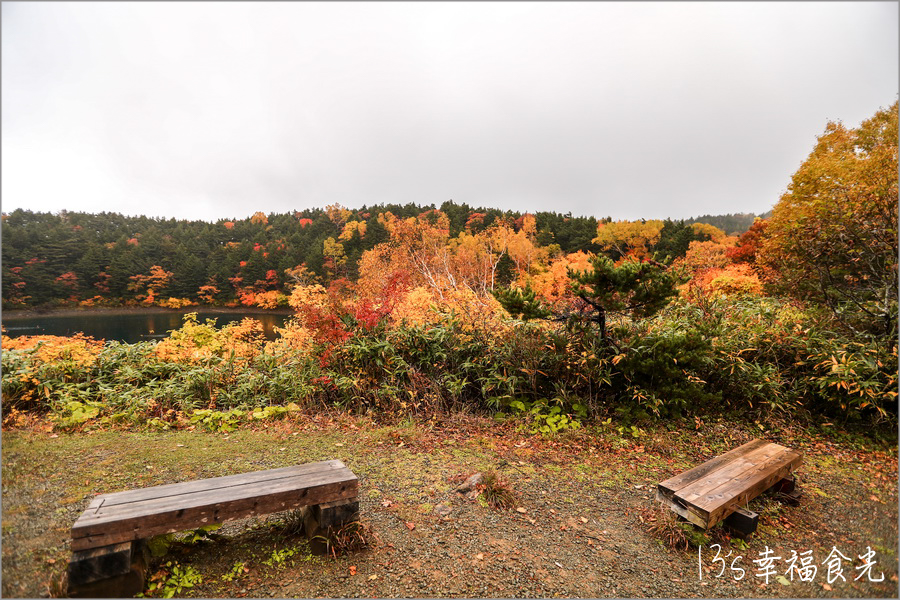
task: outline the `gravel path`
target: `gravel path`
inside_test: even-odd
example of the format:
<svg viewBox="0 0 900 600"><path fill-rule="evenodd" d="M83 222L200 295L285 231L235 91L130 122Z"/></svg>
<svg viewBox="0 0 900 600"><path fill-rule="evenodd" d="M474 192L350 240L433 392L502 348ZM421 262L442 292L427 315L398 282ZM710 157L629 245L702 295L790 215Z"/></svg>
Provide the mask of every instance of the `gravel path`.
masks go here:
<svg viewBox="0 0 900 600"><path fill-rule="evenodd" d="M178 595L205 597L897 597L897 450L852 440L843 443L797 430L753 431L741 425L719 422L683 429L658 427L635 439L621 437L615 430L586 432L550 440L517 432L513 426L472 419L432 427L428 425L381 426L346 418L329 421L285 422L258 431L242 430L227 436L186 431L156 433L102 432L55 435L38 427L3 432L3 503L2 596L36 597L57 594L68 555L68 529L95 493L339 457L360 477L362 519L377 537L371 549L338 558L312 557L304 539L280 534L281 515L225 524L213 541L174 547L164 559L194 568L204 581ZM759 529L745 543L730 542L721 528L714 528L702 550L702 580L697 549L677 550L663 546L640 519L654 506L655 483L759 435L804 451L805 463L798 473L805 494L799 506L787 506L765 496L750 504L761 515ZM819 564L834 547L853 560L844 564L844 580L827 584L826 565L820 564L812 582L764 583L754 562L767 547L783 558L810 549ZM452 489L471 472L494 470L508 481L518 497L515 509L495 510ZM721 543L746 573L740 581L729 571L717 579L712 543ZM853 581L866 547L875 549L875 576L884 573L884 582ZM241 561L247 567L229 581L226 575ZM783 559L775 564L780 575L787 569Z"/></svg>

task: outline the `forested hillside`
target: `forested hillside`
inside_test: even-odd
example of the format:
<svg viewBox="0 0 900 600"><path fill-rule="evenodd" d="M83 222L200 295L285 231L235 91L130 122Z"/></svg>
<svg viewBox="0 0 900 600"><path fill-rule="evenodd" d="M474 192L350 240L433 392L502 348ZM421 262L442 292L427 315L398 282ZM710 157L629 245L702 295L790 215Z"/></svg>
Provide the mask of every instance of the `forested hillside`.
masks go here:
<svg viewBox="0 0 900 600"><path fill-rule="evenodd" d="M255 215L247 220L194 223L106 215L12 213L3 221L4 301L9 307L62 303L178 306L195 302L267 307L289 306L295 314L270 342L253 319L219 329L191 315L164 340L127 345L79 337L3 337L3 414L51 412L64 428L93 419L228 430L250 414L257 420L304 407L339 406L352 411L393 416L445 414L456 409L522 414L536 430L553 433L599 418L641 419L738 411L743 414L807 416L897 426L897 107L896 103L852 130L831 122L767 219L757 219L738 237L710 224L654 220L614 221L545 213L535 215L483 210L447 203L440 207L388 206L350 210L338 206L286 215Z"/></svg>
<svg viewBox="0 0 900 600"><path fill-rule="evenodd" d="M761 215L757 215L752 213L731 213L723 215L703 215L684 220L685 224L702 223L712 225L721 229L729 235L740 235L749 229L757 218L767 219L771 216L772 212L771 210Z"/></svg>
<svg viewBox="0 0 900 600"><path fill-rule="evenodd" d="M286 214L256 214L244 220L220 220L214 223L126 216L115 213L92 214L76 212L53 214L19 210L3 215L2 234L3 280L3 308L76 305L82 306L136 304L178 307L196 304L240 305L270 308L286 305L286 299L301 273L327 286L337 279L358 280L361 256L382 243L394 243L386 226L391 219L419 218L423 214L446 217L446 240L458 240L461 234L474 236L503 228L514 234L521 231L526 218L522 213L470 207L450 201L439 206L385 205L349 210L336 205ZM579 252L598 252L603 249L596 242L598 219L539 211L528 235L531 245L544 249L548 258ZM648 249L672 258L685 255L690 241L709 238L689 227L690 222L664 221L660 236ZM496 270L495 284L509 284L513 276L509 252L503 252ZM728 230L744 231L752 224L753 215L741 214L741 219L724 221ZM708 217L705 222L715 225L726 217Z"/></svg>

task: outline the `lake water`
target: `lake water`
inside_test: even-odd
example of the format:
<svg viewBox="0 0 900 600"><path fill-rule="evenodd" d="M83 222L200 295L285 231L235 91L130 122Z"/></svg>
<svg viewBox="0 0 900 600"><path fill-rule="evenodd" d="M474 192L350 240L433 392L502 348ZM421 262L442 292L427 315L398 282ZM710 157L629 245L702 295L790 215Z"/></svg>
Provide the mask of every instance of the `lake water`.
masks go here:
<svg viewBox="0 0 900 600"><path fill-rule="evenodd" d="M102 311L77 313L19 316L3 312L2 323L9 338L24 335L51 335L68 336L81 332L96 339L115 340L130 343L165 338L171 330L180 328L185 314L195 311L201 324L207 319L215 319L217 327L249 317L260 321L268 339L275 339L274 327L282 327L291 314L260 311L238 311L185 309L178 311L152 311L106 312Z"/></svg>

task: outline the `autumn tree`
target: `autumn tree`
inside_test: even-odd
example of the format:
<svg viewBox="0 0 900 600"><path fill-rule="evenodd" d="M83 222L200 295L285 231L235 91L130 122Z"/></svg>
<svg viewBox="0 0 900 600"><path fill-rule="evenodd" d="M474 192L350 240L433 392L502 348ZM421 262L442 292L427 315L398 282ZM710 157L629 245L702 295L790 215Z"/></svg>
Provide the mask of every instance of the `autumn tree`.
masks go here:
<svg viewBox="0 0 900 600"><path fill-rule="evenodd" d="M880 110L856 129L850 129L839 123L829 122L810 155L793 176L786 192L776 204L765 235L759 261L778 272L777 287L788 294L819 302L827 306L837 318L853 329L866 328L886 336L895 336L897 323L898 257L898 105L896 101L892 107Z"/></svg>
<svg viewBox="0 0 900 600"><path fill-rule="evenodd" d="M347 261L343 244L336 241L332 236L324 240L323 247L323 255L325 259L325 268L328 275L329 279L337 278L342 273Z"/></svg>
<svg viewBox="0 0 900 600"><path fill-rule="evenodd" d="M158 265L153 265L150 269L148 274L140 274L129 277L131 283L128 284L128 290L134 292L137 300L141 300L145 304L149 305L154 303L161 290L167 286L173 277L173 273L164 269Z"/></svg>
<svg viewBox="0 0 900 600"><path fill-rule="evenodd" d="M79 287L78 277L75 272L69 271L55 278L55 281L63 292L69 294L67 300L71 302L77 301L77 294Z"/></svg>
<svg viewBox="0 0 900 600"><path fill-rule="evenodd" d="M592 241L605 251L617 253L617 257L628 255L639 259L647 256L649 247L654 245L660 238L660 234L664 226L664 222L660 220L643 220L639 221L620 221L608 223L599 223L597 229L597 235Z"/></svg>
<svg viewBox="0 0 900 600"><path fill-rule="evenodd" d="M449 244L449 218L439 210L430 210L413 217L404 219L394 216L390 211L379 215L378 219L387 230L390 236L390 241L386 243L393 249L395 256L392 261L408 264L425 284L431 288L443 299L444 292L448 289L456 289L458 282L451 265L452 259Z"/></svg>
<svg viewBox="0 0 900 600"><path fill-rule="evenodd" d="M570 277L570 271L585 271L590 269L593 255L580 251L565 255L557 256L549 260L548 264L539 266L536 271L527 281L535 291L538 298L550 305L555 306L566 301L566 299L572 296L572 281Z"/></svg>
<svg viewBox="0 0 900 600"><path fill-rule="evenodd" d="M458 236L449 242L453 261L448 266L455 276L453 279L458 286L462 286L481 296L489 296L495 288L500 262L507 254L510 243L517 235L507 223L496 222L487 228L473 235L467 231L460 232Z"/></svg>
<svg viewBox="0 0 900 600"><path fill-rule="evenodd" d="M744 263L755 266L757 257L768 223L765 219L757 218L747 231L742 234L739 238L736 246L728 249L725 254L735 264Z"/></svg>
<svg viewBox="0 0 900 600"><path fill-rule="evenodd" d="M538 258L538 247L535 241L537 234L536 220L534 216L526 213L516 223L518 228L514 235L508 237L506 250L515 267L516 272L521 275L526 275L530 274L534 261Z"/></svg>
<svg viewBox="0 0 900 600"><path fill-rule="evenodd" d="M727 237L724 231L716 226L701 222L697 222L690 225L694 233L699 237L704 238L717 243L721 242Z"/></svg>

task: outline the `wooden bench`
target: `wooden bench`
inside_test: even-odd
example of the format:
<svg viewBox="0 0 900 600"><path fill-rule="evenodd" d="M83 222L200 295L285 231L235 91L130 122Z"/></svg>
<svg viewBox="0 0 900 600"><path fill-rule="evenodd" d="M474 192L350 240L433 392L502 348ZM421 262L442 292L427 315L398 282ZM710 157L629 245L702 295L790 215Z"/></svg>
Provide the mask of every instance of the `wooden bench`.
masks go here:
<svg viewBox="0 0 900 600"><path fill-rule="evenodd" d="M657 499L687 521L705 529L710 528L737 512L734 518L752 521L752 525L745 525L751 532L755 527L756 520L754 514L743 509L750 501L775 485L789 491L793 489L793 472L802 462L802 455L794 450L760 439L756 439L658 484Z"/></svg>
<svg viewBox="0 0 900 600"><path fill-rule="evenodd" d="M135 543L153 536L187 530L241 518L307 507L306 533L313 536L358 517L358 479L340 460L332 460L315 463L153 487L96 496L71 529L73 557L69 564L70 589L89 595L99 590L86 584L127 574L137 553ZM107 586L101 590L108 596Z"/></svg>

